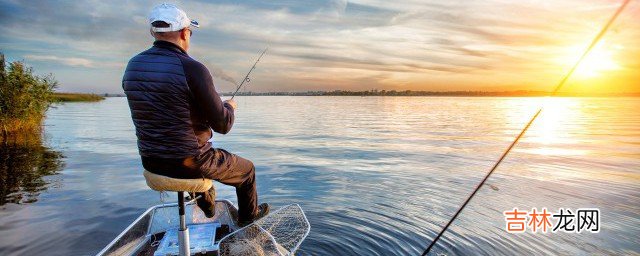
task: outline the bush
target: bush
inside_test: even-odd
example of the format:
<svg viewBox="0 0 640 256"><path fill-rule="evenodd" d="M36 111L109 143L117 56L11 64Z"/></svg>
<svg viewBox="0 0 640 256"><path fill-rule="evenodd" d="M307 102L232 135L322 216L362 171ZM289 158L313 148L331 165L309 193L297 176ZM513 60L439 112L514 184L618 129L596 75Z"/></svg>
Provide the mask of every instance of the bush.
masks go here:
<svg viewBox="0 0 640 256"><path fill-rule="evenodd" d="M0 124L2 131L2 137L6 137L9 134L19 131L23 132L39 130L42 121L45 113L51 103L53 90L57 87L57 82L53 79L52 75L42 76L34 75L31 67L25 67L23 62L18 61L7 64L2 53L0 53Z"/></svg>

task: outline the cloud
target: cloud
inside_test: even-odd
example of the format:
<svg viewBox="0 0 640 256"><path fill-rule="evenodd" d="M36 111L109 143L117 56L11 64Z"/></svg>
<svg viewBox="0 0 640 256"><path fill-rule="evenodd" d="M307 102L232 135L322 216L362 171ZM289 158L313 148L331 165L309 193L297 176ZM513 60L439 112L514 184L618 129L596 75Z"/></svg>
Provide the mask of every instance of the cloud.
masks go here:
<svg viewBox="0 0 640 256"><path fill-rule="evenodd" d="M431 89L443 84L453 89L475 88L476 84L489 82L501 85L526 84L529 89L543 88L556 79L565 67L552 64L552 57L565 54L567 48L586 44L618 5L607 0L527 1L488 0L484 1L435 1L413 0L398 1L368 0L284 1L225 1L213 3L205 1L186 1L178 3L191 18L197 19L203 26L193 34L190 55L206 64L214 77L235 84L252 64L259 51L269 44L270 50L252 74L252 89L274 91L330 88L368 89L374 85L380 89ZM56 3L45 1L18 1L0 0L0 34L0 48L10 57L24 56L28 60L63 64L50 71L60 75L61 87L72 90L82 77L67 70L79 67L89 68L84 74L88 80L104 69L110 78L91 82L96 86L103 86L107 92L119 92L122 69L129 58L149 47L152 41L146 22L146 14L157 1L71 1ZM609 33L609 41L624 45L627 58L620 58L620 66L629 67L637 66L633 59L640 59L640 25L632 20L640 13L639 2L634 1Z"/></svg>
<svg viewBox="0 0 640 256"><path fill-rule="evenodd" d="M43 61L52 61L64 64L69 66L76 67L94 67L94 65L93 61L87 59L79 58L65 58L49 55L27 55L24 57L28 60Z"/></svg>
<svg viewBox="0 0 640 256"><path fill-rule="evenodd" d="M88 68L109 67L122 67L123 65L122 63L104 62L96 62L92 60L83 58L67 57L61 57L50 55L33 55L29 54L24 56L25 59L29 61L44 61L60 63L61 64L72 67L84 67Z"/></svg>

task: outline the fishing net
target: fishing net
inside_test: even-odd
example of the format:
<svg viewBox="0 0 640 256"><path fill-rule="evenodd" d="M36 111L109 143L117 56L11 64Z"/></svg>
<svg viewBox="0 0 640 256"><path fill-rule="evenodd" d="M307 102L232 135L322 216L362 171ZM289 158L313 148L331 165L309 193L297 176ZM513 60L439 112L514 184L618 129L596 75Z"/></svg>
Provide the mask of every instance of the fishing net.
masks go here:
<svg viewBox="0 0 640 256"><path fill-rule="evenodd" d="M221 239L220 246L219 255L243 255L252 256L293 255L310 231L310 225L302 209L296 204L292 204L284 207L237 231Z"/></svg>

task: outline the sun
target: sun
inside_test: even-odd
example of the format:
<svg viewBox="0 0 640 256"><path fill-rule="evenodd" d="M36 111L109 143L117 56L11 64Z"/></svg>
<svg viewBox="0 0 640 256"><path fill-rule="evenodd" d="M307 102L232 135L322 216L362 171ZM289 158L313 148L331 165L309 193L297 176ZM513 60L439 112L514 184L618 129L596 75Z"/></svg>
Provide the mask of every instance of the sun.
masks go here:
<svg viewBox="0 0 640 256"><path fill-rule="evenodd" d="M580 64L575 71L575 76L578 78L592 78L601 76L608 71L618 70L620 67L616 62L614 58L614 47L608 47L602 42L597 44L594 48L585 58Z"/></svg>

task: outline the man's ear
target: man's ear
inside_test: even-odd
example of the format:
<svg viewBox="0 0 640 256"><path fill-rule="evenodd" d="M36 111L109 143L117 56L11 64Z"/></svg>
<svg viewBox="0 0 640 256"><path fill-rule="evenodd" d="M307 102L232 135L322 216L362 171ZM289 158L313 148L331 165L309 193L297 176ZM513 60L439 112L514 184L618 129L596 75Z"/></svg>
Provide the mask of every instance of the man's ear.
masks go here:
<svg viewBox="0 0 640 256"><path fill-rule="evenodd" d="M188 29L183 29L179 32L181 32L180 35L182 40L187 40L190 35L187 33L190 33Z"/></svg>

